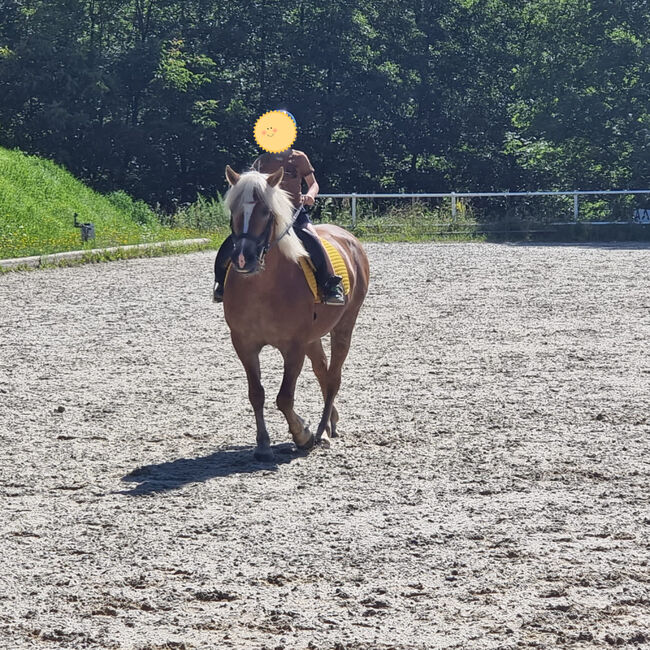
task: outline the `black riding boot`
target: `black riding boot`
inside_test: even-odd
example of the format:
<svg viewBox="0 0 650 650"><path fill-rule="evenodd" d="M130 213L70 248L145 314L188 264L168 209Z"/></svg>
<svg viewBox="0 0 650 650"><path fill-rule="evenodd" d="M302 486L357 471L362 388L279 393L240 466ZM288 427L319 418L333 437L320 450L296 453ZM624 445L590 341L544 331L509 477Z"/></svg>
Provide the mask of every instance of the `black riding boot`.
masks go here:
<svg viewBox="0 0 650 650"><path fill-rule="evenodd" d="M220 248L215 259L214 268L215 281L213 291L213 301L218 303L223 301L223 296L226 273L228 262L234 250L234 242L231 234L225 239Z"/></svg>
<svg viewBox="0 0 650 650"><path fill-rule="evenodd" d="M321 290L323 303L330 305L345 305L345 295L340 276L330 274L326 253L319 238L302 224L294 227L295 232L309 254L312 262L315 268L315 275L316 281Z"/></svg>

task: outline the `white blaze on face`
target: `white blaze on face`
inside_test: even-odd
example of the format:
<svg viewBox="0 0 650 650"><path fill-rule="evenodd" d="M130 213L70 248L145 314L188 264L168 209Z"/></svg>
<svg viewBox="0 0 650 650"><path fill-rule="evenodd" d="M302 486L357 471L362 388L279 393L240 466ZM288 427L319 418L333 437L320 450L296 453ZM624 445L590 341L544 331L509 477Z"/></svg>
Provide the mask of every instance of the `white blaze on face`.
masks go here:
<svg viewBox="0 0 650 650"><path fill-rule="evenodd" d="M251 216L256 204L253 194L253 188L247 188L246 193L244 197L243 204L243 219L244 217L243 232L244 234L248 233L248 228L249 230Z"/></svg>

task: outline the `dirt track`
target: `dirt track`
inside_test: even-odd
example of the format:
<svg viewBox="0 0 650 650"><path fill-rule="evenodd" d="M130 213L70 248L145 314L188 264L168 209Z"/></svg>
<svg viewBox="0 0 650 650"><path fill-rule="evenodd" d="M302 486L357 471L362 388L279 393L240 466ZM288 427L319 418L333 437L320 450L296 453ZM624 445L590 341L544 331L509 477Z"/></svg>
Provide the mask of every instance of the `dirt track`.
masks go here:
<svg viewBox="0 0 650 650"><path fill-rule="evenodd" d="M305 457L295 454L283 419L272 407L280 378L279 354L267 349L263 355L269 426L279 463L276 468L253 463L254 425L243 372L233 352L220 308L209 302L211 253L0 276L0 537L0 648L122 648L139 650L237 648L457 648L468 649L633 647L650 645L650 405L650 249L641 247L534 247L483 245L369 245L372 288L361 314L338 403L342 437ZM297 410L314 425L321 411L316 382L306 365L298 386Z"/></svg>

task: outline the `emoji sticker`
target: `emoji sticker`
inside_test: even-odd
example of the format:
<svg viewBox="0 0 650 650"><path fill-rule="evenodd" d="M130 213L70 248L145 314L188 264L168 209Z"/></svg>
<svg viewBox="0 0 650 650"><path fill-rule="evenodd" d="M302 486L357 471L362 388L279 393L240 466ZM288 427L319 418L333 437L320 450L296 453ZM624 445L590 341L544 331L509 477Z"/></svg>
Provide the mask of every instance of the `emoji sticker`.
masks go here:
<svg viewBox="0 0 650 650"><path fill-rule="evenodd" d="M260 148L272 153L279 153L288 149L295 141L297 134L297 128L295 120L287 111L275 110L263 114L257 121L254 128L254 136L256 141Z"/></svg>

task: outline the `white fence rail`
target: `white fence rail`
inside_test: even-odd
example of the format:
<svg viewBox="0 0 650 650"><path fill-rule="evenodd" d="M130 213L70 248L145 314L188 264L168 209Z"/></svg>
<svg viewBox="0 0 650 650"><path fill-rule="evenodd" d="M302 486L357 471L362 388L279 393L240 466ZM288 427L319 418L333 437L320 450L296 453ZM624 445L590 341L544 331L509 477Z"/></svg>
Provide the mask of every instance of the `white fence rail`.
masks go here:
<svg viewBox="0 0 650 650"><path fill-rule="evenodd" d="M451 206L452 218L456 219L457 207L457 200L466 198L501 197L555 196L573 196L573 221L577 222L579 218L579 197L584 196L650 194L650 190L644 190L608 190L586 191L545 191L523 192L502 192L432 193L407 194L403 193L357 193L335 194L320 194L318 198L347 198L351 200L352 225L356 225L357 215L357 200L367 198L377 199L382 198L405 198L416 199L447 198L451 199ZM637 210L638 220L644 223L648 210ZM623 223L627 222L597 222L602 224Z"/></svg>

